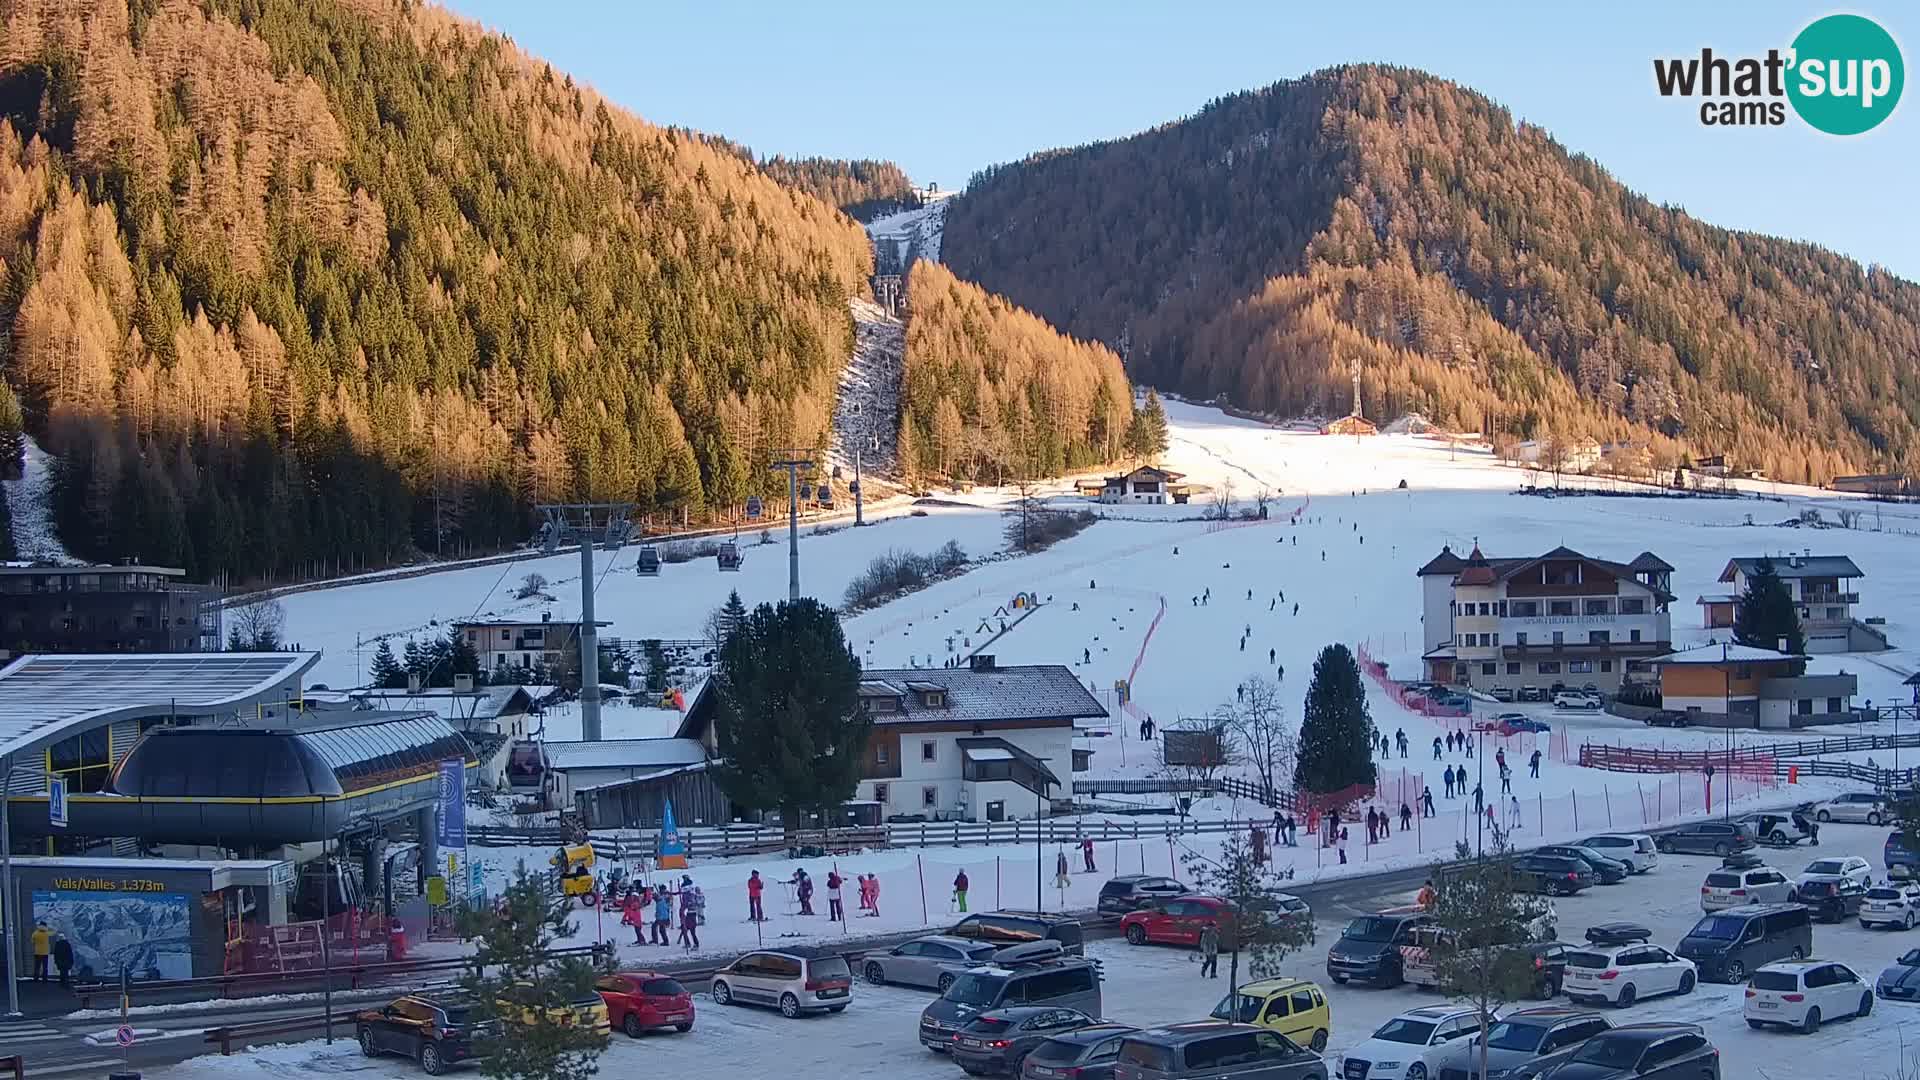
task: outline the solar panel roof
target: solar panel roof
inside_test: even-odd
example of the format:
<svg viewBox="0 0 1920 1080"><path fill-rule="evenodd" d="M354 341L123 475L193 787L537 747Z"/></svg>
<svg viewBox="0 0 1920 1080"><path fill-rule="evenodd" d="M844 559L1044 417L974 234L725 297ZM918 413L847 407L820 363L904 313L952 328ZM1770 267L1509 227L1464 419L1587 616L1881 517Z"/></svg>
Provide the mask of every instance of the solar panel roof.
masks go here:
<svg viewBox="0 0 1920 1080"><path fill-rule="evenodd" d="M228 653L164 654L53 654L24 656L0 670L0 757L38 748L81 730L116 720L178 712L192 714L233 710L281 696L277 688L311 668L321 656L318 652Z"/></svg>

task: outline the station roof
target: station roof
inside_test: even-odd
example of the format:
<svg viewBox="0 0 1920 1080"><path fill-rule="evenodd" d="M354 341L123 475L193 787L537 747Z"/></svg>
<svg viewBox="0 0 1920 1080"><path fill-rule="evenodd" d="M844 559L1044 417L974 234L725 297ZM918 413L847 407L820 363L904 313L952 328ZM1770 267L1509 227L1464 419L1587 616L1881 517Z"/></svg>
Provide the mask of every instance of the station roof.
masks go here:
<svg viewBox="0 0 1920 1080"><path fill-rule="evenodd" d="M0 758L36 749L87 729L118 720L178 713L190 715L236 711L252 705L281 701L281 687L310 669L321 658L318 652L218 653L162 654L29 654L0 669Z"/></svg>

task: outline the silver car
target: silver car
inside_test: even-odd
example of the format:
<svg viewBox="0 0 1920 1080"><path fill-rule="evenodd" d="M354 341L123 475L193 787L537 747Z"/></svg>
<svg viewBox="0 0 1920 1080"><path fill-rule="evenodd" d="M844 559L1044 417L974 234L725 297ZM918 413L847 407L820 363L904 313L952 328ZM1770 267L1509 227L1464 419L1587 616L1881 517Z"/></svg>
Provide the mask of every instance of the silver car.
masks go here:
<svg viewBox="0 0 1920 1080"><path fill-rule="evenodd" d="M1814 805L1811 811L1816 820L1822 823L1831 821L1861 823L1877 826L1892 819L1892 813L1886 796L1870 792L1851 792Z"/></svg>
<svg viewBox="0 0 1920 1080"><path fill-rule="evenodd" d="M902 944L882 953L869 954L861 965L861 972L868 982L878 986L890 983L930 988L944 993L970 963L984 963L992 958L997 948L994 944L942 935L929 935Z"/></svg>

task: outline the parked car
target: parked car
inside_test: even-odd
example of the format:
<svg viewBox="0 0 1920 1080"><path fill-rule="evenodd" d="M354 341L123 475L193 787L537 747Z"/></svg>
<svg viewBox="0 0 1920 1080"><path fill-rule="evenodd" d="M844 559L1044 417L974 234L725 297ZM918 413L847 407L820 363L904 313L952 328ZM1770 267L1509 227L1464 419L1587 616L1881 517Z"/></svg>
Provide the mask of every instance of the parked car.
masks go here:
<svg viewBox="0 0 1920 1080"><path fill-rule="evenodd" d="M1578 1047L1538 1061L1528 1080L1720 1080L1719 1051L1706 1037L1701 1026L1681 1023L1649 1023L1621 1026L1595 1036Z"/></svg>
<svg viewBox="0 0 1920 1080"><path fill-rule="evenodd" d="M1520 688L1517 699L1522 702L1544 702L1548 695L1540 687L1528 685Z"/></svg>
<svg viewBox="0 0 1920 1080"><path fill-rule="evenodd" d="M1680 728L1689 726L1691 719L1686 711L1661 709L1650 712L1643 720L1649 726L1658 726Z"/></svg>
<svg viewBox="0 0 1920 1080"><path fill-rule="evenodd" d="M1191 890L1172 878L1143 874L1117 876L1108 880L1102 887L1095 907L1099 913L1121 915L1144 907L1153 901L1183 895Z"/></svg>
<svg viewBox="0 0 1920 1080"><path fill-rule="evenodd" d="M796 947L747 953L713 975L710 993L715 1004L724 1006L737 1002L776 1008L790 1019L809 1012L842 1013L851 1001L853 976L843 955L829 948Z"/></svg>
<svg viewBox="0 0 1920 1080"><path fill-rule="evenodd" d="M1680 941L1674 951L1695 963L1702 981L1744 982L1749 972L1769 963L1785 959L1803 959L1812 953L1811 912L1799 904L1756 904L1722 910L1704 916Z"/></svg>
<svg viewBox="0 0 1920 1080"><path fill-rule="evenodd" d="M1584 860L1563 856L1526 854L1515 858L1510 863L1518 885L1539 893L1560 896L1570 896L1594 885L1599 878Z"/></svg>
<svg viewBox="0 0 1920 1080"><path fill-rule="evenodd" d="M1890 882L1885 885L1872 887L1866 891L1857 916L1863 929L1879 926L1888 926L1904 930L1911 930L1920 916L1920 884L1908 882Z"/></svg>
<svg viewBox="0 0 1920 1080"><path fill-rule="evenodd" d="M1200 1021L1137 1031L1124 1037L1114 1073L1116 1080L1309 1080L1329 1080L1326 1065L1317 1053L1296 1045L1277 1032L1254 1026L1215 1021Z"/></svg>
<svg viewBox="0 0 1920 1080"><path fill-rule="evenodd" d="M1852 968L1834 961L1802 961L1764 965L1753 973L1745 992L1744 1015L1750 1027L1758 1029L1769 1026L1791 1027L1806 1035L1815 1032L1824 1020L1867 1016L1871 1011L1875 995Z"/></svg>
<svg viewBox="0 0 1920 1080"><path fill-rule="evenodd" d="M1515 692L1511 687L1497 686L1490 689L1488 693L1496 702L1509 703L1515 701Z"/></svg>
<svg viewBox="0 0 1920 1080"><path fill-rule="evenodd" d="M1757 842L1752 834L1733 823L1719 822L1699 822L1679 827L1654 837L1656 848L1662 853L1711 854L1726 857L1753 848Z"/></svg>
<svg viewBox="0 0 1920 1080"><path fill-rule="evenodd" d="M1866 859L1856 856L1839 856L1817 859L1809 863L1804 869L1802 877L1838 876L1854 881L1863 886L1870 885L1873 877L1871 865Z"/></svg>
<svg viewBox="0 0 1920 1080"><path fill-rule="evenodd" d="M1507 943L1506 948L1523 953L1536 974L1534 997L1545 999L1555 996L1559 991L1564 971L1567 946L1552 939L1555 916L1549 901L1548 911L1537 917L1527 929L1533 940ZM1435 924L1413 928L1410 944L1400 947L1403 979L1421 989L1439 988L1442 977L1435 961L1438 948L1444 944L1448 932Z"/></svg>
<svg viewBox="0 0 1920 1080"><path fill-rule="evenodd" d="M877 985L892 983L930 988L944 993L954 980L972 964L990 962L998 946L978 941L942 935L929 935L902 944L881 953L869 953L861 966L861 972L868 982Z"/></svg>
<svg viewBox="0 0 1920 1080"><path fill-rule="evenodd" d="M1341 985L1353 979L1388 987L1398 985L1402 980L1400 946L1410 943L1412 929L1433 923L1433 916L1421 912L1397 910L1358 917L1350 921L1328 953L1326 967L1329 977Z"/></svg>
<svg viewBox="0 0 1920 1080"><path fill-rule="evenodd" d="M1858 913L1864 905L1867 888L1857 879L1833 875L1805 874L1796 882L1794 900L1812 911L1814 918L1821 921L1840 922Z"/></svg>
<svg viewBox="0 0 1920 1080"><path fill-rule="evenodd" d="M1038 942L998 951L991 966L976 968L961 975L941 997L924 1007L919 1024L919 1040L930 1049L944 1053L950 1049L952 1038L976 1015L986 1011L1020 1005L1039 1005L1072 1010L1098 1017L1102 1011L1101 978L1098 964L1085 958L1065 955L1055 942Z"/></svg>
<svg viewBox="0 0 1920 1080"><path fill-rule="evenodd" d="M1582 845L1548 845L1533 849L1533 854L1575 858L1586 864L1594 873L1599 884L1604 885L1616 884L1625 880L1629 873L1627 865L1592 848Z"/></svg>
<svg viewBox="0 0 1920 1080"><path fill-rule="evenodd" d="M1478 1012L1455 1005L1429 1005L1406 1011L1382 1024L1370 1036L1335 1058L1335 1075L1342 1080L1403 1080L1408 1076L1432 1077L1437 1075L1441 1053L1456 1040L1473 1041L1479 1034Z"/></svg>
<svg viewBox="0 0 1920 1080"><path fill-rule="evenodd" d="M971 914L946 932L947 936L1006 946L1049 940L1058 942L1065 953L1076 956L1084 954L1083 927L1076 917L1067 915L1011 911Z"/></svg>
<svg viewBox="0 0 1920 1080"><path fill-rule="evenodd" d="M1780 871L1764 864L1754 856L1740 855L1724 858L1721 867L1707 874L1700 889L1700 901L1703 912L1758 903L1792 902L1798 894L1795 885Z"/></svg>
<svg viewBox="0 0 1920 1080"><path fill-rule="evenodd" d="M968 1075L1018 1075L1028 1054L1053 1035L1089 1026L1095 1022L1094 1018L1077 1010L1042 1005L1004 1007L977 1014L955 1034L951 1048L951 1057Z"/></svg>
<svg viewBox="0 0 1920 1080"><path fill-rule="evenodd" d="M1896 961L1881 972L1876 981L1875 991L1877 996L1883 999L1909 1001L1920 1000L1920 948L1906 950Z"/></svg>
<svg viewBox="0 0 1920 1080"><path fill-rule="evenodd" d="M1563 690L1554 695L1552 703L1556 708L1566 708L1586 710L1591 709L1599 709L1602 703L1598 697L1587 693L1583 691Z"/></svg>
<svg viewBox="0 0 1920 1080"><path fill-rule="evenodd" d="M1612 923L1587 930L1588 947L1568 951L1563 991L1573 1002L1593 1001L1629 1007L1639 998L1669 993L1688 994L1694 990L1698 977L1694 963L1650 942L1651 930L1632 924Z"/></svg>
<svg viewBox="0 0 1920 1080"><path fill-rule="evenodd" d="M1764 812L1744 816L1737 821L1752 832L1760 843L1777 847L1793 846L1804 840L1818 841L1813 833L1802 827L1794 814L1775 812Z"/></svg>
<svg viewBox="0 0 1920 1080"><path fill-rule="evenodd" d="M1610 858L1623 862L1634 874L1644 874L1658 865L1658 851L1651 835L1639 833L1611 833L1591 836L1577 842L1582 846L1591 848Z"/></svg>
<svg viewBox="0 0 1920 1080"><path fill-rule="evenodd" d="M1209 1015L1215 1019L1255 1025L1277 1031L1296 1043L1320 1051L1325 1048L1331 1029L1330 1009L1323 989L1311 981L1288 977L1274 977L1242 985L1234 994L1222 998Z"/></svg>
<svg viewBox="0 0 1920 1080"><path fill-rule="evenodd" d="M1139 1029L1127 1025L1108 1023L1095 1024L1051 1035L1026 1056L1020 1076L1024 1080L1112 1080L1123 1037Z"/></svg>
<svg viewBox="0 0 1920 1080"><path fill-rule="evenodd" d="M363 1054L369 1058L389 1054L406 1057L416 1062L427 1075L440 1075L454 1066L476 1060L479 1052L476 1044L501 1035L500 1021L476 1019L477 999L462 991L406 993L385 1006L361 1011L355 1015L356 1036Z"/></svg>
<svg viewBox="0 0 1920 1080"><path fill-rule="evenodd" d="M695 1024L695 1009L691 995L683 984L669 976L653 972L624 972L600 977L596 982L596 988L606 1008L609 1024L632 1038L639 1038L648 1032L670 1028L681 1033L689 1032Z"/></svg>
<svg viewBox="0 0 1920 1080"><path fill-rule="evenodd" d="M542 1015L551 1023L592 1029L604 1034L611 1030L607 1005L597 992L584 994L563 1002L548 999L543 1001L541 992L530 982L517 982L505 988L495 1003L496 1013L509 1024L536 1024Z"/></svg>
<svg viewBox="0 0 1920 1080"><path fill-rule="evenodd" d="M1912 879L1920 876L1920 854L1907 847L1902 831L1895 829L1888 834L1883 847L1883 863L1890 877L1896 879Z"/></svg>
<svg viewBox="0 0 1920 1080"><path fill-rule="evenodd" d="M1209 925L1225 930L1231 923L1232 910L1226 902L1215 896L1190 895L1176 898L1155 900L1148 907L1130 912L1121 918L1120 926L1123 936L1132 945L1167 944L1197 947L1203 932Z"/></svg>
<svg viewBox="0 0 1920 1080"><path fill-rule="evenodd" d="M1488 1028L1486 1043L1488 1076L1503 1078L1525 1076L1522 1067L1539 1058L1583 1043L1613 1026L1605 1017L1590 1010L1566 1006L1537 1006L1506 1013ZM1442 1053L1434 1080L1469 1080L1479 1076L1481 1046L1477 1038L1457 1040Z"/></svg>
<svg viewBox="0 0 1920 1080"><path fill-rule="evenodd" d="M1876 826L1892 820L1893 814L1891 802L1886 796L1872 792L1850 792L1813 805L1812 812L1816 820L1824 824L1831 821L1866 824Z"/></svg>

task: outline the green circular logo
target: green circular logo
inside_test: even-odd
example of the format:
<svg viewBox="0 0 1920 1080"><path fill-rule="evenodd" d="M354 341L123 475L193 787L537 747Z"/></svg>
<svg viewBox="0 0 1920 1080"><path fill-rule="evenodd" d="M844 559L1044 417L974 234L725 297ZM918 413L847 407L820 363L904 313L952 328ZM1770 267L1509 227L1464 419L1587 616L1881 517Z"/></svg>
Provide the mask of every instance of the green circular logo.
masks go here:
<svg viewBox="0 0 1920 1080"><path fill-rule="evenodd" d="M1847 13L1822 17L1805 27L1793 41L1794 60L1787 87L1790 103L1803 120L1816 129L1832 135L1857 135L1876 127L1894 111L1904 86L1904 66L1898 45L1887 31L1871 19Z"/></svg>

